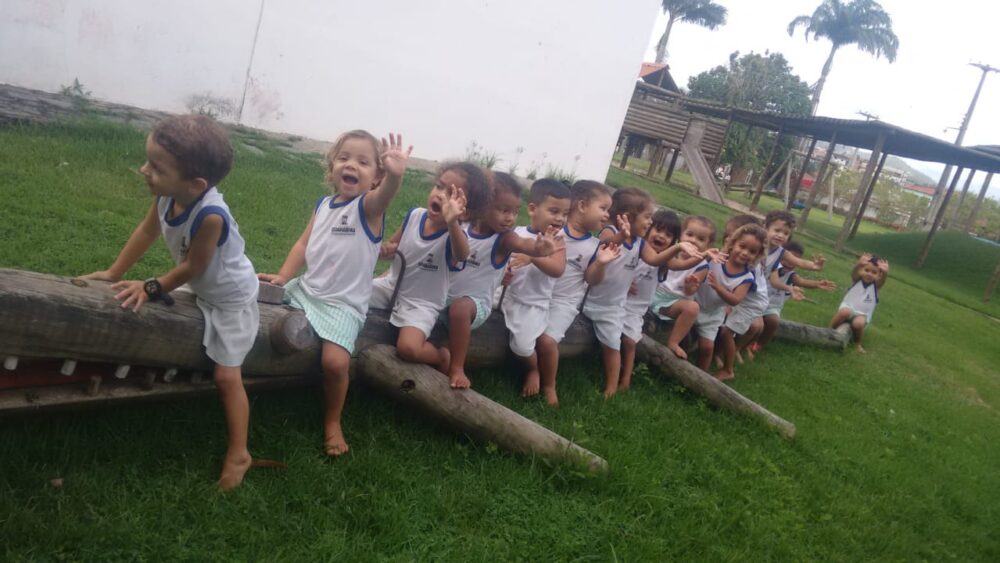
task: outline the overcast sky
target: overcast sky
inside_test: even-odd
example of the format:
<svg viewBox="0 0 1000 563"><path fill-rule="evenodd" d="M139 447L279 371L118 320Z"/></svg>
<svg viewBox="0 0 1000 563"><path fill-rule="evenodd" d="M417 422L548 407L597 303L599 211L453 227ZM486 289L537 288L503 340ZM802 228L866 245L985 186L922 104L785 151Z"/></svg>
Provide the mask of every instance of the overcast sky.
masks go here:
<svg viewBox="0 0 1000 563"><path fill-rule="evenodd" d="M856 112L863 111L878 115L881 120L952 142L956 139L957 130L943 131L947 127L959 127L982 73L968 62L982 62L1000 68L1000 41L997 36L1000 3L995 0L952 0L941 4L922 0L881 0L881 5L891 15L895 32L900 42L896 63L890 64L883 58L877 59L851 46L838 51L819 106L818 115L863 120ZM714 32L688 23L675 23L668 47L668 63L676 82L686 88L689 77L727 62L730 52L780 52L787 58L794 72L811 85L816 82L831 45L825 39L805 41L801 28L790 38L786 27L795 16L811 14L820 0L714 0L728 9L728 23ZM1000 144L1000 73L988 74L963 145ZM655 45L667 22L662 14L653 31L645 60L654 61ZM937 180L944 166L909 160L912 165ZM1000 200L1000 177L992 182L989 195ZM978 190L982 174L972 184Z"/></svg>

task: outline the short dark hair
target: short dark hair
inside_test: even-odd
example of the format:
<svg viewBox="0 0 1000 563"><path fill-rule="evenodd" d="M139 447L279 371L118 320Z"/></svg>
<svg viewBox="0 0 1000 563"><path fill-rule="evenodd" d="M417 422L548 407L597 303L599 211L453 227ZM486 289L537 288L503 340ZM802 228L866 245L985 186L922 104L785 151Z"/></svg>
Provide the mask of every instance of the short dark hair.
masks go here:
<svg viewBox="0 0 1000 563"><path fill-rule="evenodd" d="M710 229L709 244L714 244L717 234L717 229L715 224L712 220L705 216L699 215L689 215L684 220L682 224L682 230L687 228L688 225L693 222L697 222L706 226Z"/></svg>
<svg viewBox="0 0 1000 563"><path fill-rule="evenodd" d="M466 211L470 216L474 216L485 210L488 206L491 198L492 184L484 171L477 165L470 162L459 161L445 163L439 168L437 176L439 179L445 172L453 171L462 175L465 180Z"/></svg>
<svg viewBox="0 0 1000 563"><path fill-rule="evenodd" d="M681 222L679 216L673 211L666 209L660 209L653 214L651 222L650 229L654 228L671 234L674 243L679 242L681 227Z"/></svg>
<svg viewBox="0 0 1000 563"><path fill-rule="evenodd" d="M571 199L571 192L569 187L562 181L552 178L542 178L534 182L530 188L529 197L529 203L537 205L544 201L548 196L557 199Z"/></svg>
<svg viewBox="0 0 1000 563"><path fill-rule="evenodd" d="M522 188L519 182L512 175L505 172L494 171L493 174L493 193L508 193L513 195L519 199L522 197Z"/></svg>
<svg viewBox="0 0 1000 563"><path fill-rule="evenodd" d="M589 180L578 180L571 186L572 202L573 209L579 201L589 201L599 195L606 195L610 197L613 194L611 188L600 182Z"/></svg>
<svg viewBox="0 0 1000 563"><path fill-rule="evenodd" d="M192 114L169 117L157 123L151 131L152 140L177 160L180 172L185 179L203 178L210 187L216 185L227 176L233 165L234 152L226 130L217 122L208 116Z"/></svg>
<svg viewBox="0 0 1000 563"><path fill-rule="evenodd" d="M733 232L743 226L749 224L755 224L762 227L761 221L755 216L748 214L738 214L727 221L725 225L725 231Z"/></svg>
<svg viewBox="0 0 1000 563"><path fill-rule="evenodd" d="M790 241L784 245L785 251L791 252L800 255L804 255L804 248L802 244L796 241Z"/></svg>
<svg viewBox="0 0 1000 563"><path fill-rule="evenodd" d="M773 223L777 221L781 221L786 223L790 229L794 230L796 223L795 217L790 212L783 210L775 210L766 214L763 226L768 227Z"/></svg>
<svg viewBox="0 0 1000 563"><path fill-rule="evenodd" d="M634 221L636 215L648 206L653 205L653 199L647 192L639 188L631 187L624 187L616 190L612 196L612 206L609 212L613 224L618 215L624 214L628 215L630 221Z"/></svg>

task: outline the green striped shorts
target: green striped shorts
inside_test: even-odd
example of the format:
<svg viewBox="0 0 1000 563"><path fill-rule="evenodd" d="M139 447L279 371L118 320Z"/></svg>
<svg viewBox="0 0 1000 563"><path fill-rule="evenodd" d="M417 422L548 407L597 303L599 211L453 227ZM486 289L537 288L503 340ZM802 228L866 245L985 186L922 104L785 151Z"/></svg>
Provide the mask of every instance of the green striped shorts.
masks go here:
<svg viewBox="0 0 1000 563"><path fill-rule="evenodd" d="M358 318L356 314L343 305L326 303L309 295L301 288L299 278L295 278L285 285L285 302L293 307L303 310L309 323L320 338L340 346L349 352L353 353L356 339L364 324L363 320Z"/></svg>

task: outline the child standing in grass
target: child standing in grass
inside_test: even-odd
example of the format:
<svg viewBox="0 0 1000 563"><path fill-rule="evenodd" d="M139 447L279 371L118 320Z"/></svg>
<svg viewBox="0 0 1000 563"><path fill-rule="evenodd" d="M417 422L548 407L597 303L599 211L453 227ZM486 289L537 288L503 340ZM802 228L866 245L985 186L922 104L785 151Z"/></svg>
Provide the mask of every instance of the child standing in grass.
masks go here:
<svg viewBox="0 0 1000 563"><path fill-rule="evenodd" d="M321 198L303 232L291 249L278 274L258 274L261 280L286 287L287 299L292 306L304 310L310 324L322 341L321 364L323 375L325 409L324 422L324 444L326 456L340 456L349 450L342 430L341 419L349 384L349 366L356 339L365 321L372 289L371 276L378 258L380 244L383 236L385 211L400 188L411 146L404 153L401 139L390 133L388 144L384 139L380 142L367 131L353 130L341 135L328 152L326 178L334 194ZM307 271L300 277L295 277L304 265Z"/></svg>
<svg viewBox="0 0 1000 563"><path fill-rule="evenodd" d="M223 490L232 489L241 483L252 462L247 446L249 405L241 377L241 366L258 333L259 313L256 301L258 285L252 264L244 254L244 241L217 186L232 169L233 151L226 132L218 123L205 116L185 115L168 118L156 124L146 140L146 162L140 169L154 200L147 213L109 269L89 274L84 279L112 281L122 307L138 312L146 301L173 302L168 293L186 284L197 296L197 304L205 320L203 341L208 357L215 361L214 380L224 408L228 434L228 445L218 485ZM177 266L162 275L142 281L119 281L161 235Z"/></svg>
<svg viewBox="0 0 1000 563"><path fill-rule="evenodd" d="M562 240L555 236L555 229L548 229L546 233L539 233L533 241L513 233L521 203L521 187L512 175L494 171L489 207L465 229L469 238L470 254L458 271L452 271L448 294L448 321L450 361L449 376L451 388L468 389L471 385L464 368L472 331L482 325L490 316L495 292L502 278L512 252L532 257L549 256L562 248Z"/></svg>
<svg viewBox="0 0 1000 563"><path fill-rule="evenodd" d="M837 286L830 280L814 280L803 278L797 274L793 268L787 268L780 266L771 273L768 282L769 303L763 317L764 329L758 340L750 345L750 350L757 352L763 348L773 337L779 325L781 312L785 303L789 297L795 300L804 300L804 294L801 288L816 288L831 292ZM790 254L798 258L803 256L804 250L801 244L795 241L791 241L784 245L786 255Z"/></svg>
<svg viewBox="0 0 1000 563"><path fill-rule="evenodd" d="M879 298L878 294L879 290L886 282L889 269L888 261L875 255L864 254L855 265L852 270L852 279L853 283L846 293L837 312L830 323L831 328L836 328L849 321L852 330L857 352L865 353L862 343L864 330L871 321Z"/></svg>

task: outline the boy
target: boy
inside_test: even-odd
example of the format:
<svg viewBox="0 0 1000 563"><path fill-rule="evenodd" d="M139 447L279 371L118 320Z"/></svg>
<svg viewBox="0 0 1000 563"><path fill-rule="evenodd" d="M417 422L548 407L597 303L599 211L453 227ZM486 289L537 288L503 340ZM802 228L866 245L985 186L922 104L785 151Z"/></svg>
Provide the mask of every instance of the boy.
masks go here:
<svg viewBox="0 0 1000 563"><path fill-rule="evenodd" d="M566 250L564 248L546 257L528 257L518 254L510 260L512 275L501 306L510 335L510 349L525 364L526 372L522 392L523 397L538 395L541 386L545 388L546 397L555 396L554 374L547 374L546 381L540 381L536 342L545 329L553 288L557 278L561 277L566 267ZM529 193L528 211L530 226L519 226L513 231L523 238L533 238L550 227L561 229L566 222L570 207L570 189L563 183L554 179L544 178L533 183Z"/></svg>
<svg viewBox="0 0 1000 563"><path fill-rule="evenodd" d="M874 310L878 302L878 291L884 284L887 278L889 267L888 261L875 255L864 254L855 265L852 271L852 278L853 284L846 293L839 308L830 323L831 328L835 328L844 323L849 322L852 330L856 348L859 353L866 353L862 345L862 340L864 329L871 322Z"/></svg>
<svg viewBox="0 0 1000 563"><path fill-rule="evenodd" d="M831 291L837 287L831 280L814 280L803 278L797 274L793 268L787 268L780 266L770 274L768 291L769 297L769 303L763 317L764 329L758 340L750 345L748 351L752 353L759 352L773 337L779 325L781 312L785 303L789 297L795 300L804 300L804 294L801 288L820 289L827 291ZM785 253L800 259L804 253L804 248L798 242L792 241L785 245Z"/></svg>
<svg viewBox="0 0 1000 563"><path fill-rule="evenodd" d="M135 230L110 268L87 275L85 279L111 281L121 306L137 312L146 301L173 302L168 294L186 283L197 296L197 303L205 318L203 342L208 356L216 363L214 378L224 408L228 433L228 447L218 485L223 490L230 490L240 484L252 461L247 445L249 404L241 378L241 364L252 347L258 331L259 313L256 301L258 285L253 266L244 254L244 241L216 185L231 171L233 150L225 130L209 117L195 115L169 117L156 124L146 140L147 160L140 170L154 199L145 217ZM176 266L165 274L143 281L119 281L162 234Z"/></svg>

